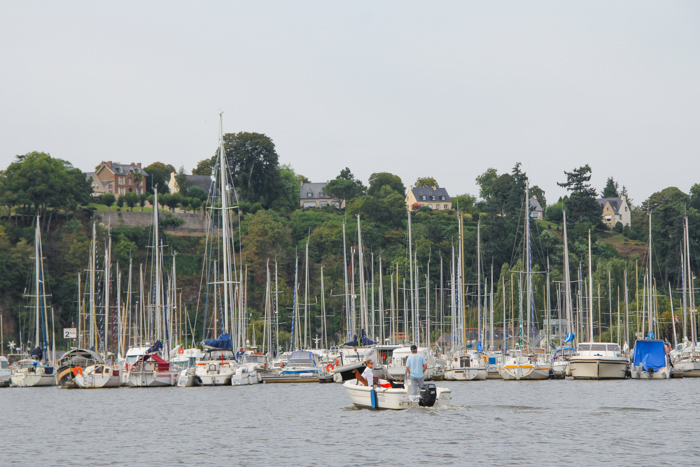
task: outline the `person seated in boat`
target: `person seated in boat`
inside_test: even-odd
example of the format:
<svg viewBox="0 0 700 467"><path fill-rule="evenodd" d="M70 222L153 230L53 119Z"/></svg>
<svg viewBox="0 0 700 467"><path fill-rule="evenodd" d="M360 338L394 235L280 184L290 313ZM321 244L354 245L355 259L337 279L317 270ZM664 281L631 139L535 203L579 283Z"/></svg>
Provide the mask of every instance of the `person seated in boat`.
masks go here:
<svg viewBox="0 0 700 467"><path fill-rule="evenodd" d="M373 363L371 359L366 361L366 368L361 375L358 370L354 368L353 372L355 375L358 382L360 382L366 386L371 386L373 383Z"/></svg>

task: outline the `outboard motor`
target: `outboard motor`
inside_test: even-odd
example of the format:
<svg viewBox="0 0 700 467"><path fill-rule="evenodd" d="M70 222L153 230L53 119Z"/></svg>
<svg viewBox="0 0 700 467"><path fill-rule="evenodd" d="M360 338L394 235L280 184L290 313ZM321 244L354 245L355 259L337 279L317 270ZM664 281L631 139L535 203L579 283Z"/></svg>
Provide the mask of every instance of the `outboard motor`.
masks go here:
<svg viewBox="0 0 700 467"><path fill-rule="evenodd" d="M434 383L426 383L423 387L420 392L419 406L426 407L431 407L435 404L437 397L437 392L436 387Z"/></svg>

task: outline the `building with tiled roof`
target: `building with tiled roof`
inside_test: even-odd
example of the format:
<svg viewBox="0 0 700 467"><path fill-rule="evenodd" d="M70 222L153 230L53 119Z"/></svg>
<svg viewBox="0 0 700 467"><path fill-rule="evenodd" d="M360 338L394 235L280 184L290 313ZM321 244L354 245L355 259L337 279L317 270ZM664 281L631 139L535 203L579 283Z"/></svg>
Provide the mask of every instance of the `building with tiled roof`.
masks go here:
<svg viewBox="0 0 700 467"><path fill-rule="evenodd" d="M141 163L122 164L109 161L105 162L103 161L92 177L93 185L93 196L99 196L106 193L111 193L118 197L129 192L134 192L138 194L146 193L146 181L148 174L141 167ZM140 173L140 179L137 181L139 177L135 175Z"/></svg>
<svg viewBox="0 0 700 467"><path fill-rule="evenodd" d="M445 188L439 187L423 187L421 188L410 186L405 198L407 209L410 210L417 205L421 207L426 206L435 210L447 210L452 209L452 200Z"/></svg>
<svg viewBox="0 0 700 467"><path fill-rule="evenodd" d="M602 222L611 229L619 222L624 226L631 227L631 211L626 200L626 196L620 196L622 197L608 198L601 198L596 200L602 208Z"/></svg>

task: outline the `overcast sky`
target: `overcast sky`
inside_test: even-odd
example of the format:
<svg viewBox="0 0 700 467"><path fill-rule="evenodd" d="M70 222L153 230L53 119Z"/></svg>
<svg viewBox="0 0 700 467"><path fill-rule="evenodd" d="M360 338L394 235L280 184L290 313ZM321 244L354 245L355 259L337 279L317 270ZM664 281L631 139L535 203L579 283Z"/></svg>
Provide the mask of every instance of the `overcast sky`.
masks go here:
<svg viewBox="0 0 700 467"><path fill-rule="evenodd" d="M3 170L18 154L43 150L89 172L103 160L149 164L158 160L191 171L198 161L213 154L218 144L218 112L224 111L224 132L262 132L273 139L282 162L314 181L332 180L346 166L365 183L373 172L393 172L408 186L421 176L432 176L452 194L479 194L474 178L492 166L502 174L521 161L532 183L544 188L550 203L565 192L555 184L566 180L563 172L590 163L594 187L601 191L610 175L626 187L637 205L654 192L673 185L685 191L700 180L700 3L675 1L497 2L332 1L236 2L127 1L111 2L77 1L45 2L8 0L0 3L0 166Z"/></svg>

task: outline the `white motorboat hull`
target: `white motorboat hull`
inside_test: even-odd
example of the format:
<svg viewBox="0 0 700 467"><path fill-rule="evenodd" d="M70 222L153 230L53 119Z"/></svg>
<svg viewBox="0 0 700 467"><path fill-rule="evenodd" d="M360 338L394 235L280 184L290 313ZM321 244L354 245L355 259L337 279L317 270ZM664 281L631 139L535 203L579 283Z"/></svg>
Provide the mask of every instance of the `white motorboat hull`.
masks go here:
<svg viewBox="0 0 700 467"><path fill-rule="evenodd" d="M180 387L192 387L199 386L198 378L195 373L193 368L189 368L181 371L178 377L177 386Z"/></svg>
<svg viewBox="0 0 700 467"><path fill-rule="evenodd" d="M409 388L385 388L377 386L373 387L368 387L361 384L357 384L357 380L348 380L343 384L354 405L358 407L393 410L401 410L413 407L419 407L418 397L409 394ZM447 405L451 400L451 390L447 388L437 387L437 398L433 407L443 406ZM377 401L376 407L372 407L372 390L375 390Z"/></svg>
<svg viewBox="0 0 700 467"><path fill-rule="evenodd" d="M486 380L487 376L487 368L463 368L449 369L445 370L444 377L445 380L454 381L465 381Z"/></svg>
<svg viewBox="0 0 700 467"><path fill-rule="evenodd" d="M680 373L683 377L700 377L700 361L687 360L683 361L674 362L674 367L676 372Z"/></svg>
<svg viewBox="0 0 700 467"><path fill-rule="evenodd" d="M256 372L250 372L244 371L242 372L238 371L231 377L231 385L236 386L257 384L262 381L262 377Z"/></svg>
<svg viewBox="0 0 700 467"><path fill-rule="evenodd" d="M666 379L670 378L670 368L667 366L662 368L657 371L644 371L640 366L631 368L631 379Z"/></svg>
<svg viewBox="0 0 700 467"><path fill-rule="evenodd" d="M168 371L164 372L148 371L132 371L129 372L127 383L128 387L164 387L176 385L178 375L177 372Z"/></svg>
<svg viewBox="0 0 700 467"><path fill-rule="evenodd" d="M573 356L569 362L571 374L574 379L602 380L607 379L625 379L628 367L628 361L624 358L605 358L579 357Z"/></svg>
<svg viewBox="0 0 700 467"><path fill-rule="evenodd" d="M56 374L30 373L18 372L11 376L11 385L14 387L39 387L56 386Z"/></svg>
<svg viewBox="0 0 700 467"><path fill-rule="evenodd" d="M91 366L80 372L74 378L75 382L80 388L87 389L112 388L116 388L120 386L120 375L119 370L108 368L107 371L99 373L95 372L95 367Z"/></svg>
<svg viewBox="0 0 700 467"><path fill-rule="evenodd" d="M503 380L541 380L548 379L550 370L551 367L533 364L506 364L499 367L499 373Z"/></svg>
<svg viewBox="0 0 700 467"><path fill-rule="evenodd" d="M236 370L235 362L223 361L208 361L206 362L199 362L195 370L195 374L199 379L198 383L202 386L216 386L231 385L231 379Z"/></svg>

